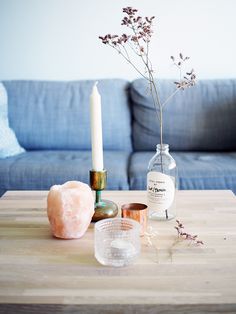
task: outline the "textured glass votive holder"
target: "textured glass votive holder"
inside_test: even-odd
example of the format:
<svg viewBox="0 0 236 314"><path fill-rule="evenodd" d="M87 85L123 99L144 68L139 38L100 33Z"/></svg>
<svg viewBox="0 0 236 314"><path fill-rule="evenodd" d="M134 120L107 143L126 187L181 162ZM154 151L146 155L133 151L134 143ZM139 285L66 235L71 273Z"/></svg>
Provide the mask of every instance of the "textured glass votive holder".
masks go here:
<svg viewBox="0 0 236 314"><path fill-rule="evenodd" d="M94 243L95 247L95 257L99 263L103 264L103 265L119 267L124 266L131 264L136 260L140 253L141 248L140 237L140 224L134 220L126 218L113 218L109 219L105 219L95 223L95 239Z"/></svg>

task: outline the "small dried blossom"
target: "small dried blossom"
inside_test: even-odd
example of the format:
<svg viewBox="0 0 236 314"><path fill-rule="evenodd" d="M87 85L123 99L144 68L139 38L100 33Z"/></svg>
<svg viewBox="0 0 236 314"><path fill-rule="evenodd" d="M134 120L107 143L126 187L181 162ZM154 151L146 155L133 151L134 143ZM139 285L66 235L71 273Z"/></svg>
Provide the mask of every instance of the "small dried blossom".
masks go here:
<svg viewBox="0 0 236 314"><path fill-rule="evenodd" d="M140 16L135 16L138 10L131 7L126 7L128 8L123 8L123 12L127 14L122 20L121 25L126 26L132 30L133 35L122 34L121 36L108 34L104 36L98 36L102 41L102 43L107 44L113 47L113 48L117 48L117 46L121 46L118 48L122 48L125 43L129 41L129 45L133 43L136 46L133 48L141 53L145 53L145 48L140 44L140 40L147 44L149 42L153 32L152 29L152 22L155 17L154 16L150 17L145 17L144 19Z"/></svg>
<svg viewBox="0 0 236 314"><path fill-rule="evenodd" d="M198 235L191 235L191 234L186 232L183 223L182 223L178 220L176 220L177 226L175 226L175 230L176 229L178 234L178 238L181 238L183 240L189 240L190 242L190 244L202 245L204 244L203 241L197 239L198 237Z"/></svg>
<svg viewBox="0 0 236 314"><path fill-rule="evenodd" d="M151 226L148 227L146 232L144 232L144 236L147 243L147 246L154 246L153 239L156 239L158 235L158 232Z"/></svg>
<svg viewBox="0 0 236 314"><path fill-rule="evenodd" d="M195 85L196 83L196 73L195 75L194 70L193 68L190 72L186 72L186 73L183 78L181 76L180 81L175 81L174 84L176 85L177 89L181 89L183 90L189 87L191 87ZM172 59L173 63L180 71L181 73L181 68L185 61L189 60L190 58L186 56L185 58L182 53L179 53L179 60L176 61L176 57L175 59L174 56L169 57Z"/></svg>
<svg viewBox="0 0 236 314"><path fill-rule="evenodd" d="M150 248L154 249L155 253L155 259L156 263L159 263L159 251L157 243L158 233L152 226L148 226L147 230L148 231L144 232L145 245Z"/></svg>

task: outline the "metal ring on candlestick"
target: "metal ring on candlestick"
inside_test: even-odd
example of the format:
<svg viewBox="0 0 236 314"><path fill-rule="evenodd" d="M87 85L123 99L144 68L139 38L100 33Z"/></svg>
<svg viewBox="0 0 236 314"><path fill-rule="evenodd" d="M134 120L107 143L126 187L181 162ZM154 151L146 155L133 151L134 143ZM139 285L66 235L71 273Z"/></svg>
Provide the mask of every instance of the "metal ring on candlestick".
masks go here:
<svg viewBox="0 0 236 314"><path fill-rule="evenodd" d="M107 200L105 200L101 199L101 191L105 189L106 185L107 177L107 170L99 171L90 170L90 184L91 188L95 191L96 195L95 204L95 212L92 219L93 222L99 221L99 220L107 218L111 218L115 217L118 213L118 207L114 202Z"/></svg>

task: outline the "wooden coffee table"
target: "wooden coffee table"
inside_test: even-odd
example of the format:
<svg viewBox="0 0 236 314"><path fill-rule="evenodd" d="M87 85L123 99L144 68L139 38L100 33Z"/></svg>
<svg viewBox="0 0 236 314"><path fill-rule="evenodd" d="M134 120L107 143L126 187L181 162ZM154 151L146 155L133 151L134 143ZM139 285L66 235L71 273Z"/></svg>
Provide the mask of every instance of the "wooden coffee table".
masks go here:
<svg viewBox="0 0 236 314"><path fill-rule="evenodd" d="M138 313L177 312L181 313L190 311L199 313L207 311L217 313L236 312L236 198L231 191L179 191L178 196L178 212L177 216L186 226L187 231L198 234L199 238L205 242L204 247L193 247L188 245L186 241L172 247L176 239L175 221L163 222L151 222L153 228L158 231L158 237L152 239L154 247L147 247L145 238L142 239L142 253L136 264L121 268L113 268L100 265L94 257L93 242L93 225L92 223L84 237L76 240L60 240L52 237L46 213L46 191L13 191L5 194L0 200L0 313L77 313ZM146 202L145 191L106 191L103 196L115 202L119 205L132 202Z"/></svg>

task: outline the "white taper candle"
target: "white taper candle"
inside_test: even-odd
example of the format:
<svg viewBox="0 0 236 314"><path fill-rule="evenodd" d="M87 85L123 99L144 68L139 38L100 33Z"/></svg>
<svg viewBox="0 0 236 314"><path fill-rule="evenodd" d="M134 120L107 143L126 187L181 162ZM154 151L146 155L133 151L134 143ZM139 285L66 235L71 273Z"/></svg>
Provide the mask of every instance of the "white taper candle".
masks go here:
<svg viewBox="0 0 236 314"><path fill-rule="evenodd" d="M103 164L103 148L102 127L102 123L101 102L101 97L98 91L97 86L97 82L96 82L93 87L92 92L90 96L90 106L91 128L91 132L92 154L92 170L98 171L102 171L104 167Z"/></svg>

